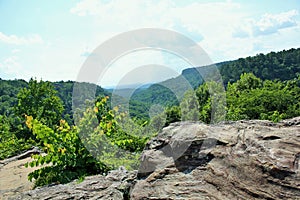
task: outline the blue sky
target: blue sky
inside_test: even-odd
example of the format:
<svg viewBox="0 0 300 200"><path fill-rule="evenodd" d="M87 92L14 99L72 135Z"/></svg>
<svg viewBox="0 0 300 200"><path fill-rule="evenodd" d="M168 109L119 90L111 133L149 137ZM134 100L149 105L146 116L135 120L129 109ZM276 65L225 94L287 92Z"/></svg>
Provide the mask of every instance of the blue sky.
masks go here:
<svg viewBox="0 0 300 200"><path fill-rule="evenodd" d="M152 0L154 1L125 0L104 1L98 0L43 1L33 0L22 1L12 0L0 0L0 79L23 79L28 80L31 76L39 79L55 81L64 80L75 80L83 63L94 49L113 36L123 32L141 28L164 28L182 33L194 40L205 50L214 63L268 52L300 47L300 0L280 0L224 1L218 0L210 1ZM142 51L118 59L100 82L103 86L116 85L121 78L138 66L152 64L166 65L175 70L168 76L174 76L189 65L174 55L155 51ZM152 73L153 81L165 79L169 74ZM131 83L143 81L133 78Z"/></svg>

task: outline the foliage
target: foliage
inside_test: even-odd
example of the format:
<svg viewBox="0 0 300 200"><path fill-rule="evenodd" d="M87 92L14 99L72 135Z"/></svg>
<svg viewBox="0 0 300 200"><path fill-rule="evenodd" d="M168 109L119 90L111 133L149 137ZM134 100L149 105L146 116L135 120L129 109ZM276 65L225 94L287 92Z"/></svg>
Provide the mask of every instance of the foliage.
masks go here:
<svg viewBox="0 0 300 200"><path fill-rule="evenodd" d="M296 79L285 81L273 80L275 81L267 80L263 81L251 73L246 73L241 75L239 80L237 82L227 84L226 99L226 112L227 110L226 119L229 120L256 119L270 120L276 122L277 122L283 119L295 117L300 115L300 74ZM221 85L214 82L206 82L198 87L195 91L198 103L198 119L206 123L213 123L225 120L225 108L225 94L222 90ZM195 111L196 105L193 100L193 92L189 91L186 95L181 104L181 111L187 116L196 116ZM180 117L183 120L189 120L189 118ZM210 121L214 118L214 122ZM181 119L177 118L178 122Z"/></svg>
<svg viewBox="0 0 300 200"><path fill-rule="evenodd" d="M73 102L83 102L86 100L81 98L85 97L82 95L73 96L73 91L75 83L78 90L79 87L81 91L87 92L87 91L96 96L103 95L110 95L110 93L106 91L102 88L101 87L94 84L81 82L83 83L81 83L72 81L68 81L64 82L65 81L60 81L58 82L54 82L53 85L54 87L57 92L58 97L63 101L64 109L63 113L62 114L62 118L66 120L69 124L74 124L74 120L73 117L74 113L72 109L72 106Z"/></svg>
<svg viewBox="0 0 300 200"><path fill-rule="evenodd" d="M136 169L138 166L138 159L148 139L156 133L151 123L146 127L146 123L140 124L131 119L128 113L119 112L118 106L110 109L109 104L109 97L107 96L102 98L98 98L93 109L88 107L78 125L81 138L89 151L99 160L111 168L116 168L122 165L128 169Z"/></svg>
<svg viewBox="0 0 300 200"><path fill-rule="evenodd" d="M0 159L4 159L21 153L32 146L32 141L30 140L26 141L24 138L20 137L16 134L22 127L20 118L14 113L14 107L18 104L17 94L22 88L27 86L27 82L23 80L0 80Z"/></svg>
<svg viewBox="0 0 300 200"><path fill-rule="evenodd" d="M165 126L167 126L172 123L175 122L180 121L181 119L181 110L179 106L173 106L171 107L167 107L165 110L166 118L166 122Z"/></svg>
<svg viewBox="0 0 300 200"><path fill-rule="evenodd" d="M13 107L18 104L17 96L18 92L23 88L27 86L27 83L23 80L1 80L0 78L0 115L4 115L9 116L13 113Z"/></svg>
<svg viewBox="0 0 300 200"><path fill-rule="evenodd" d="M143 119L148 120L151 118L148 114L150 109L153 105L161 105L166 107L168 106L179 105L179 102L175 94L168 88L162 85L158 84L153 84L155 85L151 85L149 88L142 90L136 90L133 94L130 100L130 111L132 116L143 116Z"/></svg>
<svg viewBox="0 0 300 200"><path fill-rule="evenodd" d="M28 82L21 80L4 80L0 79L0 115L5 115L11 118L20 117L19 113L14 113L14 107L18 105L18 98L17 96L20 90L24 88L28 88ZM83 84L89 85L93 85L86 83L79 83L72 81L61 81L57 82L47 83L52 85L56 92L56 95L63 101L63 105L64 109L62 113L62 118L64 118L69 124L73 124L72 100L73 87L75 83L85 85ZM94 85L95 89L95 96L104 95L109 95L111 94L99 86Z"/></svg>
<svg viewBox="0 0 300 200"><path fill-rule="evenodd" d="M84 115L80 121L78 125L79 134L82 141L85 146L93 156L99 160L104 164L111 169L115 169L120 166L124 166L128 169L133 169L137 167L138 163L138 159L139 153L127 151L117 146L118 141L114 142L115 140L112 133L109 137L105 133L117 128L112 126L109 130L104 130L99 126L99 122L95 111L96 109L92 107L87 109L84 113ZM111 124L114 126L117 124Z"/></svg>
<svg viewBox="0 0 300 200"><path fill-rule="evenodd" d="M263 80L273 80L278 79L282 81L286 80L290 80L296 78L296 73L300 73L300 48L296 49L285 50L278 52L271 52L265 55L263 54L259 54L255 56L245 58L241 58L237 60L223 63L219 64L220 71L223 78L224 84L227 84L228 82L232 83L238 80L241 74L246 73L252 73L259 78Z"/></svg>
<svg viewBox="0 0 300 200"><path fill-rule="evenodd" d="M32 167L46 164L47 165L29 174L29 180L36 179L35 185L38 186L48 184L55 182L64 183L68 182L74 179L79 179L87 175L98 173L106 173L107 170L118 167L122 165L130 169L138 167L138 159L143 148L148 138L137 134L135 129L131 129L130 133L125 132L119 124L125 115L117 112L117 107L111 110L107 104L108 96L96 102L93 109L87 108L79 122L78 127L73 126L69 126L65 120L60 120L60 125L55 129L46 126L31 116L26 116L26 124L43 144L43 149L46 155L33 155L34 160L27 165Z"/></svg>
<svg viewBox="0 0 300 200"><path fill-rule="evenodd" d="M32 117L33 116L26 116L26 124L36 136L39 139L43 142L43 149L46 155L33 155L34 160L26 165L33 167L46 164L48 165L34 171L29 174L29 181L36 179L35 186L39 186L54 183L65 183L78 178L88 175L102 173L108 170L104 164L98 161L90 154L81 141L79 137L77 127L70 127L66 121L60 119L60 125L54 130L48 127Z"/></svg>
<svg viewBox="0 0 300 200"><path fill-rule="evenodd" d="M240 79L236 83L230 84L229 82L227 89L227 100L228 108L227 119L231 120L250 119L264 119L271 120L276 122L282 119L294 117L300 115L299 102L300 98L299 91L300 93L299 87L296 80L300 78L284 82L278 81L271 81L269 80L263 81L251 74L243 74Z"/></svg>
<svg viewBox="0 0 300 200"><path fill-rule="evenodd" d="M207 123L214 123L222 121L225 119L225 112L224 105L225 107L226 98L225 96L226 94L222 84L214 82L206 82L200 86L196 89L196 95L198 100L199 106L199 120L204 122Z"/></svg>
<svg viewBox="0 0 300 200"><path fill-rule="evenodd" d="M14 133L9 129L11 129L9 121L9 119L5 116L0 115L0 160L19 154L23 151L31 147L30 141L25 142L24 139L18 139Z"/></svg>
<svg viewBox="0 0 300 200"><path fill-rule="evenodd" d="M38 81L34 79L30 79L29 83L27 88L22 88L18 94L18 104L16 107L16 114L20 116L29 115L38 120L44 124L52 128L59 123L60 118L61 120L63 109L63 104L60 98L56 95L57 93L50 82Z"/></svg>
<svg viewBox="0 0 300 200"><path fill-rule="evenodd" d="M181 103L180 102L181 114L181 120L184 121L198 121L199 119L199 104L196 97L195 92L191 90L190 90L188 91L187 91Z"/></svg>
<svg viewBox="0 0 300 200"><path fill-rule="evenodd" d="M99 121L99 125L102 131L108 138L112 143L117 145L119 148L133 152L142 151L148 138L146 137L139 138L138 136L125 131L120 127L119 122L122 122L124 129L124 123L127 123L131 120L124 120L125 114L123 113L118 114L118 108L116 107L111 110L109 108L107 104L108 96L107 96L96 102L95 109L94 108L98 121ZM134 132L132 128L129 132Z"/></svg>

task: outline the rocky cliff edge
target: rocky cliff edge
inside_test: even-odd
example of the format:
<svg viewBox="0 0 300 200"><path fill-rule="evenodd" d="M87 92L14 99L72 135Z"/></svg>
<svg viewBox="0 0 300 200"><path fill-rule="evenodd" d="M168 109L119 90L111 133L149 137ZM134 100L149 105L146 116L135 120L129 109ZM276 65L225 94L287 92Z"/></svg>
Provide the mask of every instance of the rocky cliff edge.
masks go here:
<svg viewBox="0 0 300 200"><path fill-rule="evenodd" d="M284 121L275 124L268 121L248 121L228 122L215 125L207 125L200 123L187 122L175 123L166 128L148 143L141 157L141 165L138 171L129 172L122 168L111 172L106 176L99 175L88 177L81 183L74 182L64 185L49 186L21 193L11 199L167 199L221 199L300 199L300 117Z"/></svg>

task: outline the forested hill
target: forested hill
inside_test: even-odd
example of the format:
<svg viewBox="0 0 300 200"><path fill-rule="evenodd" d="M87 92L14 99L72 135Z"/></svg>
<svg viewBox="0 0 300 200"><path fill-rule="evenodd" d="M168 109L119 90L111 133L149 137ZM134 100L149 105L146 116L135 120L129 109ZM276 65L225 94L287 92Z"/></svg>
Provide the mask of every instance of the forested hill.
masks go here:
<svg viewBox="0 0 300 200"><path fill-rule="evenodd" d="M263 80L273 80L278 79L283 81L286 80L290 80L297 77L297 73L300 73L300 48L295 49L285 50L278 52L271 52L267 54L259 54L251 57L241 58L237 60L218 63L216 65L219 69L225 86L228 82L232 83L237 81L243 73L252 73ZM198 71L205 70L205 68L210 66L204 66L204 67L184 69L179 77L173 78L152 86L145 90L138 90L132 97L132 102L143 102L143 106L149 107L151 104L174 105L178 103L175 96L171 90L177 89L178 91L183 90L184 92L183 84L186 79L194 89L203 83L203 80Z"/></svg>
<svg viewBox="0 0 300 200"><path fill-rule="evenodd" d="M26 88L28 86L28 82L24 80L6 80L0 79L0 115L10 115L12 112L12 110L17 103L17 95L22 88ZM70 121L72 117L72 99L73 87L75 83L75 81L60 81L58 82L53 82L51 83L56 91L57 91L57 96L63 101L64 109L63 115L62 117L68 121ZM98 85L96 91L96 96L101 95L109 95L110 93L106 91ZM84 84L91 84L89 83L81 83Z"/></svg>
<svg viewBox="0 0 300 200"><path fill-rule="evenodd" d="M280 51L281 52L272 52L265 54L259 54L255 56L251 56L244 58L239 58L238 60L216 63L216 65L219 69L223 79L224 84L227 85L228 82L234 83L239 79L241 74L246 73L252 73L263 80L273 80L278 79L283 81L288 80L295 78L297 73L300 73L300 48L294 49L293 47L292 49ZM199 74L196 70L201 70L202 66L198 68L191 68L183 70L182 75L190 82L192 86L197 87L202 83L199 79Z"/></svg>
<svg viewBox="0 0 300 200"><path fill-rule="evenodd" d="M28 83L26 81L22 80L2 80L0 77L0 115L6 114L8 115L12 112L13 106L17 104L17 95L20 90L21 89L27 86Z"/></svg>

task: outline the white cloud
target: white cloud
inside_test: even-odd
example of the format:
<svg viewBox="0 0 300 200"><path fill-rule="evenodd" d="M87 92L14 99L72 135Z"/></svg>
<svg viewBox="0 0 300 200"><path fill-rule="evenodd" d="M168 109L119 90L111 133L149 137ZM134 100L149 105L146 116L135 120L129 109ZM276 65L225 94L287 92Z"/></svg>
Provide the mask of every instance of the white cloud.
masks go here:
<svg viewBox="0 0 300 200"><path fill-rule="evenodd" d="M15 35L5 35L4 33L0 32L0 42L6 43L9 44L19 45L30 44L39 44L43 43L42 37L37 34L30 35L26 37L19 37Z"/></svg>
<svg viewBox="0 0 300 200"><path fill-rule="evenodd" d="M294 10L277 14L266 14L256 21L254 19L256 16L250 11L245 12L242 4L230 1L221 2L209 2L205 3L197 1L178 6L174 1L167 0L155 1L148 1L146 2L137 0L125 1L118 0L105 2L94 0L84 0L74 5L76 6L69 11L76 15L83 16L92 21L94 26L98 26L94 39L91 43L100 45L102 41L105 41L115 34L135 29L149 27L171 29L179 32L196 41L208 54L214 62L229 60L251 55L264 51L269 45L259 37L262 33L272 32L272 30L281 30L296 24L296 20L294 18L298 13ZM90 51L84 51L81 56L88 56ZM274 41L280 41L280 37L274 37ZM143 57L134 57L135 61Z"/></svg>
<svg viewBox="0 0 300 200"><path fill-rule="evenodd" d="M266 14L262 16L262 17L259 21L255 22L254 21L253 30L253 34L256 35L262 35L275 33L277 32L281 29L283 29L295 26L297 25L297 21L293 18L298 15L298 11L296 10L289 10L291 11L284 12L277 14Z"/></svg>
<svg viewBox="0 0 300 200"><path fill-rule="evenodd" d="M262 17L258 20L250 19L246 19L243 24L237 27L236 28L233 32L233 37L241 38L248 37L252 36L253 37L264 35L268 35L276 33L283 29L294 27L298 26L297 20L295 19L298 15L298 11L296 10L290 10L290 11L278 13L279 14L269 14L267 13L261 16Z"/></svg>

